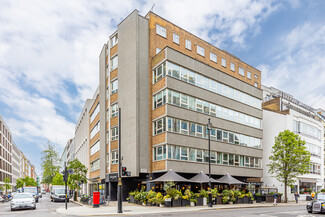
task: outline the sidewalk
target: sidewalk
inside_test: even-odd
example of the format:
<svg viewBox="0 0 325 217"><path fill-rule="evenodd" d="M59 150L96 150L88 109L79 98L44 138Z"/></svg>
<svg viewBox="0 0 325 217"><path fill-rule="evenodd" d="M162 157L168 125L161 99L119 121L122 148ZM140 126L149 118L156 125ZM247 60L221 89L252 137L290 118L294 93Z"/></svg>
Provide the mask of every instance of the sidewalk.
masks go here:
<svg viewBox="0 0 325 217"><path fill-rule="evenodd" d="M72 207L67 209L66 211L64 207L56 209L57 213L63 214L83 216L90 216L125 215L148 214L166 213L175 212L188 212L209 210L228 209L252 208L269 207L273 207L272 203L243 204L225 205L215 205L211 208L202 206L188 207L170 207L172 208L162 207L163 208L158 207L144 206L123 202L123 213L118 215L117 210L117 202L110 202L110 205L106 206L102 206L99 208L93 208L87 205L81 205L77 207ZM277 206L285 207L286 206L297 206L306 205L308 201L301 201L297 204L294 202L288 202L287 204L283 203L279 203Z"/></svg>

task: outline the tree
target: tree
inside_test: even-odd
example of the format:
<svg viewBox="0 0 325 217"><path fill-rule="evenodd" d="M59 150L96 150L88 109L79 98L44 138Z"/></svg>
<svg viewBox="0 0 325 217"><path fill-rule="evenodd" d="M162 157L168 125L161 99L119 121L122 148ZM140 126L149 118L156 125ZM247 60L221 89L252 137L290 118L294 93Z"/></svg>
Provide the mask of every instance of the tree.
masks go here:
<svg viewBox="0 0 325 217"><path fill-rule="evenodd" d="M24 179L23 177L24 185L25 186L37 186L38 185L36 181L32 178L28 176L27 175Z"/></svg>
<svg viewBox="0 0 325 217"><path fill-rule="evenodd" d="M57 173L53 179L53 180L52 184L55 185L64 185L63 176L61 173Z"/></svg>
<svg viewBox="0 0 325 217"><path fill-rule="evenodd" d="M6 177L4 180L5 193L7 194L7 192L10 188L11 190L11 187L10 182L11 182L9 177Z"/></svg>
<svg viewBox="0 0 325 217"><path fill-rule="evenodd" d="M17 189L23 187L24 186L24 182L23 178L18 178L16 181L16 187Z"/></svg>
<svg viewBox="0 0 325 217"><path fill-rule="evenodd" d="M275 143L272 148L270 159L269 169L269 173L273 174L276 179L284 184L285 188L285 202L287 202L287 186L291 186L295 181L298 175L302 175L309 172L310 158L310 152L306 149L305 145L305 141L300 138L299 136L288 130L283 131L285 132L280 132L278 136L275 139Z"/></svg>
<svg viewBox="0 0 325 217"><path fill-rule="evenodd" d="M43 172L43 176L42 183L51 184L56 173L59 172L60 167L59 164L59 160L58 153L50 143L48 141L48 147L42 153L42 164L41 162Z"/></svg>
<svg viewBox="0 0 325 217"><path fill-rule="evenodd" d="M80 183L87 183L87 180L86 175L88 170L85 165L84 165L77 159L74 160L69 162L67 168L69 169L73 169L73 174L69 174L68 179L68 184L71 190L79 190L80 188Z"/></svg>

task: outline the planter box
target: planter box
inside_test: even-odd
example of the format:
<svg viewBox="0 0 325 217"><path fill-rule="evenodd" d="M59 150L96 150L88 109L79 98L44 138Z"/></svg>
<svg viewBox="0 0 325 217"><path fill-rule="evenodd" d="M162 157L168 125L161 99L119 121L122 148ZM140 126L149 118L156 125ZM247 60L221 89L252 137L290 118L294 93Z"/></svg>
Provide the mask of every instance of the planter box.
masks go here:
<svg viewBox="0 0 325 217"><path fill-rule="evenodd" d="M222 197L221 196L217 196L216 200L216 204L222 204Z"/></svg>
<svg viewBox="0 0 325 217"><path fill-rule="evenodd" d="M212 198L212 205L216 205L217 203L217 199L216 198Z"/></svg>
<svg viewBox="0 0 325 217"><path fill-rule="evenodd" d="M171 198L167 198L169 199L165 199L165 207L172 207L172 202Z"/></svg>
<svg viewBox="0 0 325 217"><path fill-rule="evenodd" d="M265 199L266 203L273 203L274 199L273 198L273 194L267 194L266 196L265 194L266 200Z"/></svg>
<svg viewBox="0 0 325 217"><path fill-rule="evenodd" d="M181 206L190 206L190 200L182 199L181 200Z"/></svg>
<svg viewBox="0 0 325 217"><path fill-rule="evenodd" d="M134 196L130 196L129 201L131 203L135 203L135 201Z"/></svg>
<svg viewBox="0 0 325 217"><path fill-rule="evenodd" d="M199 206L203 206L204 203L203 202L204 198L200 197L196 198L197 200L197 204L195 205Z"/></svg>
<svg viewBox="0 0 325 217"><path fill-rule="evenodd" d="M262 197L260 196L256 196L255 199L257 203L261 203L262 201Z"/></svg>
<svg viewBox="0 0 325 217"><path fill-rule="evenodd" d="M241 204L245 203L244 202L244 198L237 198L236 201L236 203Z"/></svg>
<svg viewBox="0 0 325 217"><path fill-rule="evenodd" d="M176 200L172 199L172 207L181 207L181 199L180 198Z"/></svg>

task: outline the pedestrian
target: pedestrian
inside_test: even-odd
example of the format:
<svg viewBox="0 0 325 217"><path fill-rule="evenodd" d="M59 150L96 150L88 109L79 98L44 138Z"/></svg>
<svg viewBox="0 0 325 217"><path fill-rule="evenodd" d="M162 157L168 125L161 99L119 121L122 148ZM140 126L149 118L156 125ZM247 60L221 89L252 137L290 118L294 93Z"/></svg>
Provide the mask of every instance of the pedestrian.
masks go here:
<svg viewBox="0 0 325 217"><path fill-rule="evenodd" d="M295 198L296 203L298 203L298 198L301 196L297 193L299 192L295 192L294 196Z"/></svg>
<svg viewBox="0 0 325 217"><path fill-rule="evenodd" d="M273 195L274 203L273 204L274 206L277 205L277 201L279 194L278 196L277 191L275 191Z"/></svg>

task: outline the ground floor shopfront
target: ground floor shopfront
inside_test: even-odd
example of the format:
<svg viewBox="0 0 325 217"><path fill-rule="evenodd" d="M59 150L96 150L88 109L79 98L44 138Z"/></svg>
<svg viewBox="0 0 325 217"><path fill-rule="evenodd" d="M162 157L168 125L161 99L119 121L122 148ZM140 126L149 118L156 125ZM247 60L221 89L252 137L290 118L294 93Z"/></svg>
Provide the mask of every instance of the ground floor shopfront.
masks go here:
<svg viewBox="0 0 325 217"><path fill-rule="evenodd" d="M167 172L160 173L140 173L140 177L122 177L122 197L124 202L129 196L129 192L137 190L145 189L147 191L153 190L157 192L163 192L164 183L160 183L150 182L150 181L155 179ZM91 192L96 191L100 191L103 196L111 201L117 201L118 177L118 173L113 173L111 174L107 174L105 180L101 180L101 182L94 183L90 186ZM245 177L235 176L233 177L248 184L246 185L227 185L218 183L212 183L212 188L217 188L221 193L222 190L231 188L234 189L244 189L253 194L256 193L261 193L261 188L263 184L260 177ZM189 189L195 193L199 192L199 190L209 188L207 183L202 184L196 183L185 182L183 183L176 183L175 189L182 191L183 194L186 189ZM198 174L192 173L177 173L188 180ZM211 176L216 179L221 178L224 174Z"/></svg>

